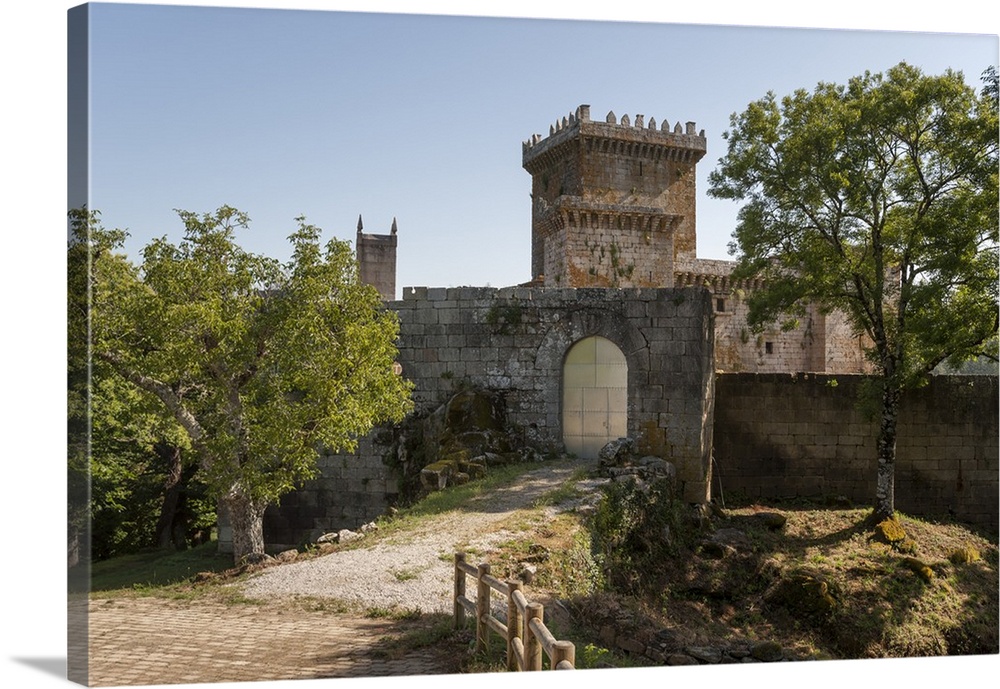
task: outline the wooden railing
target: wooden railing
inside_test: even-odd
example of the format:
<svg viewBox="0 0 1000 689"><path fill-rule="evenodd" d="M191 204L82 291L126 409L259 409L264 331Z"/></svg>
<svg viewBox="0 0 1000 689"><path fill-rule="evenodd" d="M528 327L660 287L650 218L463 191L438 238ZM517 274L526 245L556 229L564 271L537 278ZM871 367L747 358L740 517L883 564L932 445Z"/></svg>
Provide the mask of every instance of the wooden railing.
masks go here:
<svg viewBox="0 0 1000 689"><path fill-rule="evenodd" d="M474 615L476 620L476 651L482 653L488 652L490 629L506 640L507 667L509 671L542 670L542 652L548 657L550 669L565 670L575 668L575 646L572 642L556 640L543 621L544 609L542 604L528 602L522 590L522 582L511 580L504 582L490 575L490 564L471 565L467 563L465 553L455 553L454 597L454 613L455 629L465 627L465 612ZM491 591L499 592L507 601L507 619L505 623L491 614ZM466 597L466 575L476 578L477 588L475 601Z"/></svg>

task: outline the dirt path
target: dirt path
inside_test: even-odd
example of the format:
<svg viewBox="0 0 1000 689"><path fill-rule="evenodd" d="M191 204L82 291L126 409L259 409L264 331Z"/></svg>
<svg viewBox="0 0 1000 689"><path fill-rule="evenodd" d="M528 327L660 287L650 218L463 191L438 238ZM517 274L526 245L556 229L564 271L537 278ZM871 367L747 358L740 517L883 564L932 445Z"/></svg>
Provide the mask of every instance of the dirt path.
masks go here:
<svg viewBox="0 0 1000 689"><path fill-rule="evenodd" d="M265 570L241 585L242 593L251 598L273 599L291 596L305 596L334 598L364 607L389 606L424 612L449 613L452 609L453 552L457 549L486 550L516 534L501 527L518 510L530 508L546 493L560 486L585 464L579 461L565 460L546 463L520 477L509 486L472 500L459 511L445 514L428 521L421 529L377 544Z"/></svg>
<svg viewBox="0 0 1000 689"><path fill-rule="evenodd" d="M451 611L453 565L447 557L460 542L482 548L510 536L496 527L519 509L531 507L541 496L559 486L582 466L578 461L549 462L519 478L509 486L471 502L461 511L428 521L419 531L399 540L267 569L240 586L245 595L261 602L257 604L229 604L203 599L192 601L145 598L94 599L90 601L90 684L106 686L309 678L439 674L458 672L468 644L454 635L437 647L401 652L392 640L429 630ZM428 613L409 620L373 619L288 603L298 595L353 602L365 607L396 607Z"/></svg>

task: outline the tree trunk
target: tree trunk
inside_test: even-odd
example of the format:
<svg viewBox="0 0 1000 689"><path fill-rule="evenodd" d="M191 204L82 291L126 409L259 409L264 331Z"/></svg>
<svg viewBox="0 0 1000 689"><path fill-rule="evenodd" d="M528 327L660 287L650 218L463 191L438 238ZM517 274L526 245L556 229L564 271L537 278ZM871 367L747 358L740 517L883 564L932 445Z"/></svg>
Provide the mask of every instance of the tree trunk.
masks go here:
<svg viewBox="0 0 1000 689"><path fill-rule="evenodd" d="M182 480L183 466L180 448L164 443L156 443L155 448L156 453L166 466L166 478L164 486L164 497L156 527L157 546L162 549L166 549L171 545L173 538L175 516L177 512L183 486Z"/></svg>
<svg viewBox="0 0 1000 689"><path fill-rule="evenodd" d="M894 480L898 411L901 392L888 381L883 381L882 400L882 412L878 435L876 440L877 458L876 493L874 512L872 518L874 524L894 517Z"/></svg>
<svg viewBox="0 0 1000 689"><path fill-rule="evenodd" d="M241 488L235 487L230 493L222 498L222 502L227 509L231 523L234 560L236 564L259 562L264 557L263 523L263 515L267 506L266 502L255 500L245 495Z"/></svg>

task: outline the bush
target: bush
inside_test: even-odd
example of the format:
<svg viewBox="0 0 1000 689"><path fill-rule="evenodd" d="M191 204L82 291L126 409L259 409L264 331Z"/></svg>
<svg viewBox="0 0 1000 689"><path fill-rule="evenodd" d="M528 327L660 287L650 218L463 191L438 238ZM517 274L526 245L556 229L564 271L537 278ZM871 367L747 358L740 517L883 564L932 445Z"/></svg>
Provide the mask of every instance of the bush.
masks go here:
<svg viewBox="0 0 1000 689"><path fill-rule="evenodd" d="M654 584L663 558L677 553L680 520L672 493L672 483L665 478L648 483L632 481L613 482L605 488L604 495L594 515L591 529L593 550L596 560L602 565L606 583L615 589L627 592L636 592Z"/></svg>

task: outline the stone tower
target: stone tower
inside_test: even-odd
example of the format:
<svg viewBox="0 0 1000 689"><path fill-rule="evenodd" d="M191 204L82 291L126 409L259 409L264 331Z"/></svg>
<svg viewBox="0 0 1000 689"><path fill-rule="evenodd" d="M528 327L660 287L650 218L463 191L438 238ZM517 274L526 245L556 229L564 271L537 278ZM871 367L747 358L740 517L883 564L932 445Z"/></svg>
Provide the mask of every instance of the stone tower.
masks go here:
<svg viewBox="0 0 1000 689"><path fill-rule="evenodd" d="M396 277L397 223L394 217L389 235L364 234L362 219L359 214L356 243L356 254L359 266L359 275L362 282L375 286L384 301L395 301Z"/></svg>
<svg viewBox="0 0 1000 689"><path fill-rule="evenodd" d="M612 287L673 286L675 266L695 260L696 247L695 208L695 166L707 151L704 131L696 133L694 122L673 126L637 115L633 124L626 114L619 121L612 111L603 123L590 120L590 105L584 105L554 125L545 139L536 134L522 145L522 165L532 176L532 279L546 286L597 286Z"/></svg>

